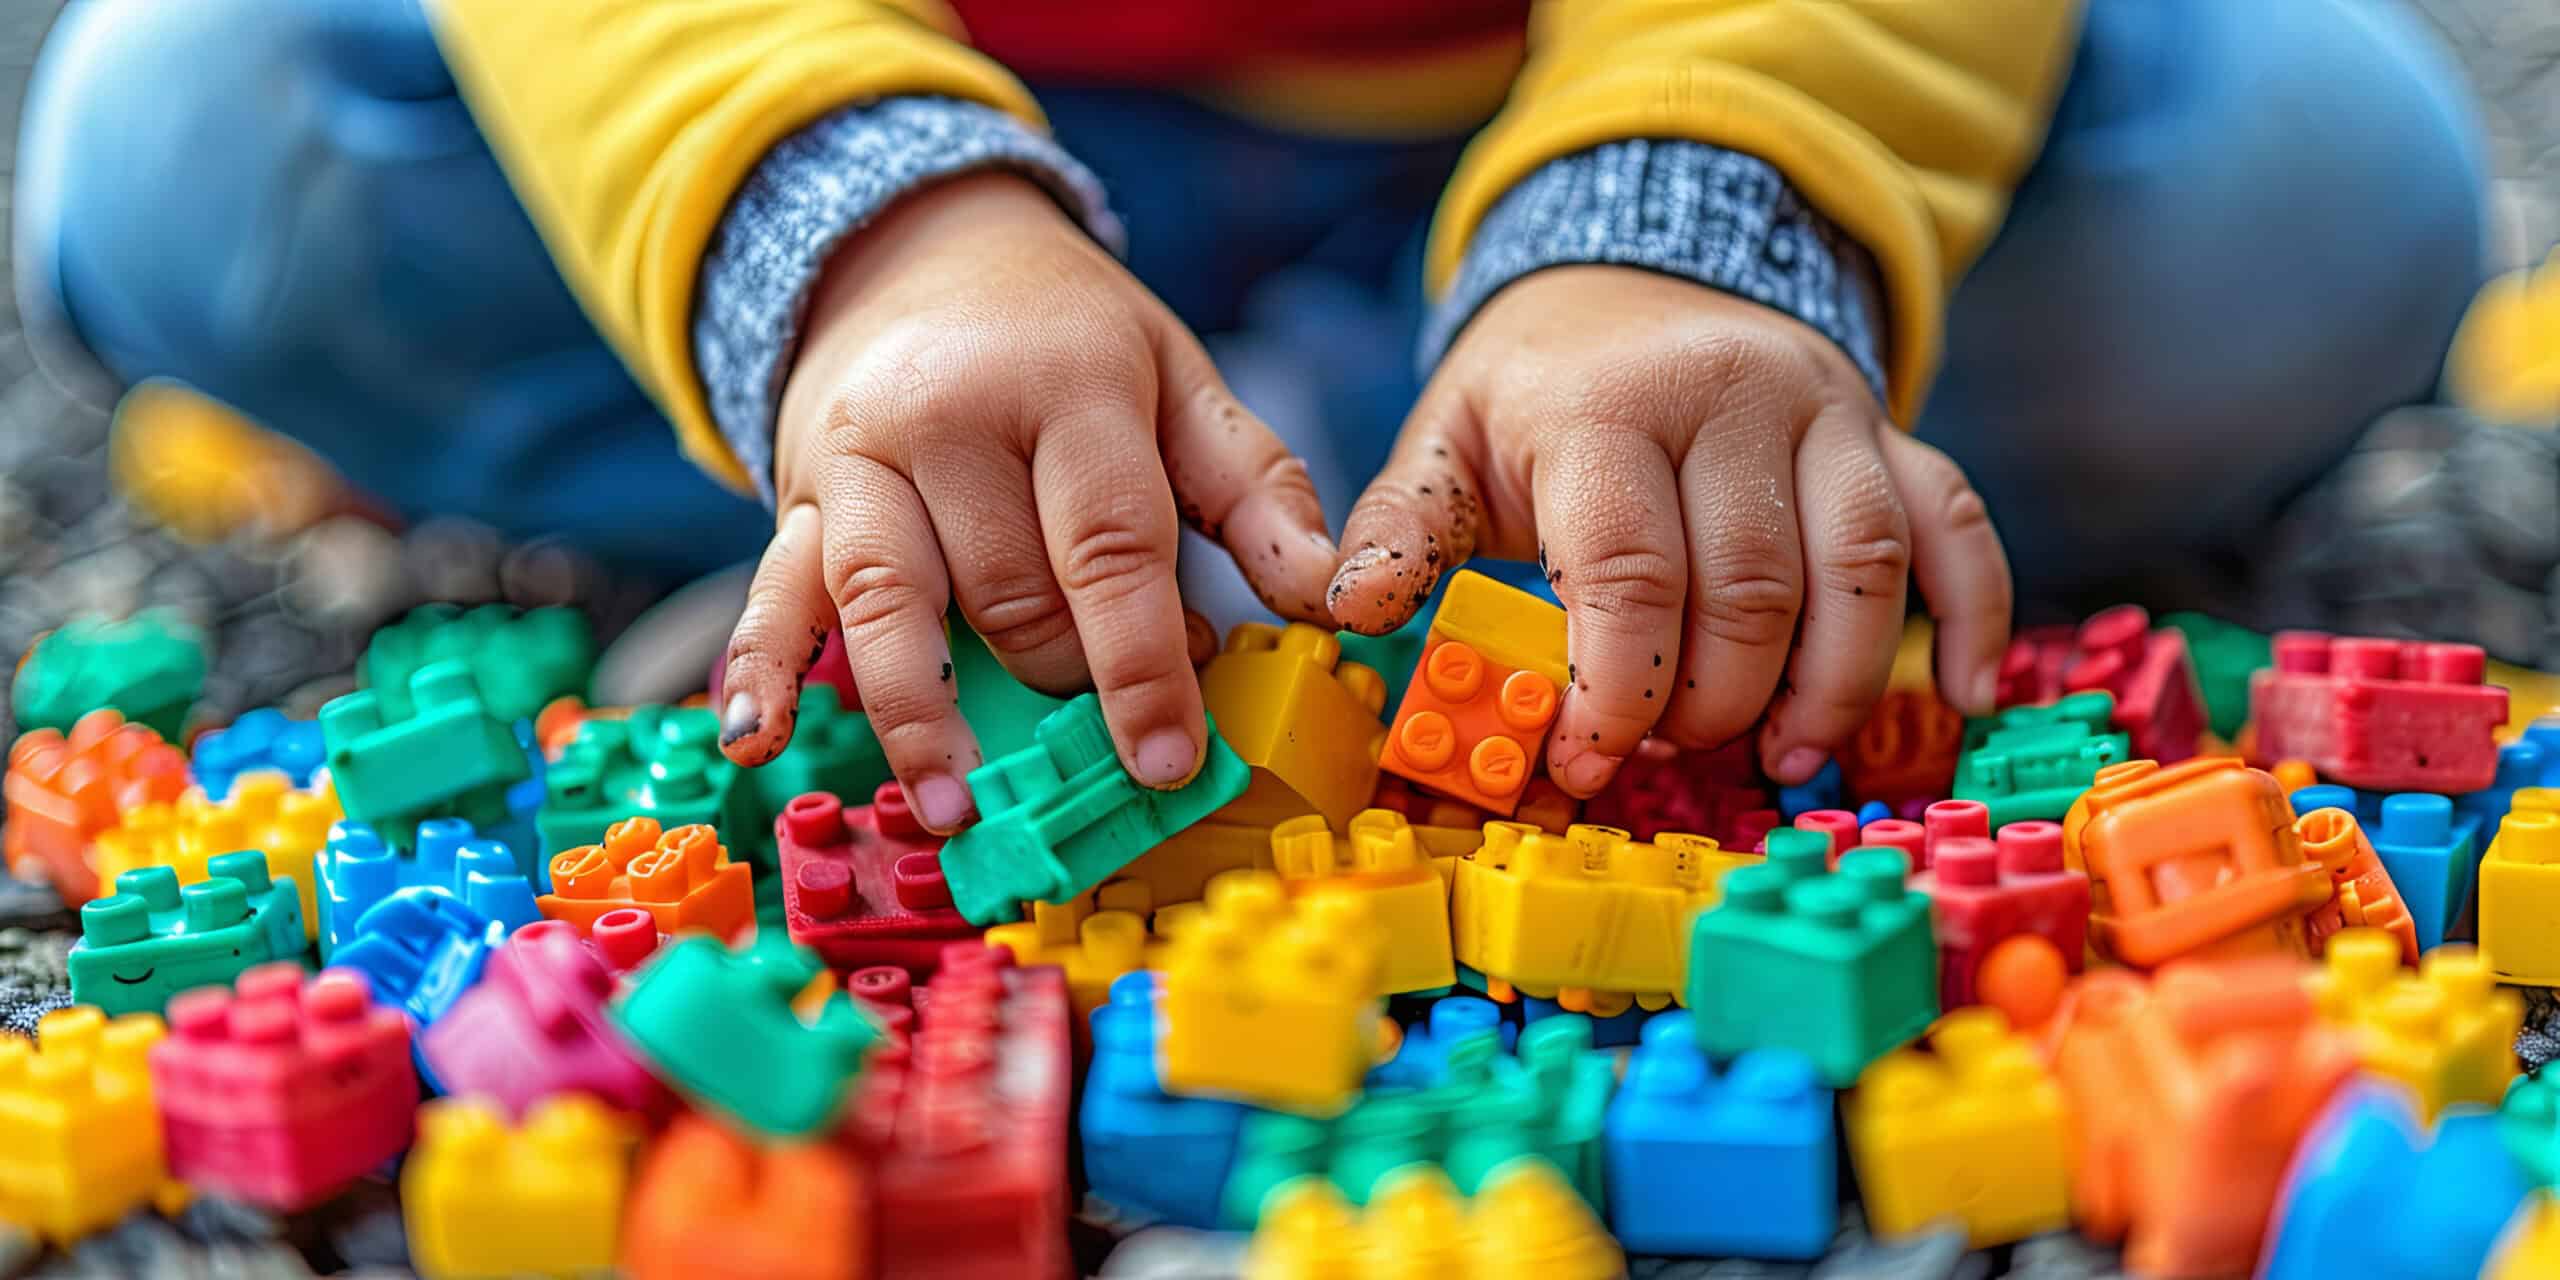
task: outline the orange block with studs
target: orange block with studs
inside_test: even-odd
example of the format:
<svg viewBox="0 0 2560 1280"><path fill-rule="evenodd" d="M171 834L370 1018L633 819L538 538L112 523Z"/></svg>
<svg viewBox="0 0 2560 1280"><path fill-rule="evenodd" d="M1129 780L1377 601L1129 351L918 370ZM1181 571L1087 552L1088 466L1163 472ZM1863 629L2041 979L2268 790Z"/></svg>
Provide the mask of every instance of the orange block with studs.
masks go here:
<svg viewBox="0 0 2560 1280"><path fill-rule="evenodd" d="M2146 971L2180 958L2278 954L2301 958L2310 954L2304 917L2334 897L2330 873L2303 855L2289 803L2273 777L2228 757L2206 757L2164 767L2145 759L2106 766L2064 818L2066 866L2089 873L2092 885L2091 948L2097 955Z"/></svg>
<svg viewBox="0 0 2560 1280"><path fill-rule="evenodd" d="M661 933L704 932L731 941L752 933L755 920L749 865L732 861L711 825L695 824L662 831L657 820L640 815L615 824L607 830L604 843L563 850L549 863L553 891L536 899L545 917L567 921L584 934L591 933L596 920L615 909L636 908L653 916Z"/></svg>
<svg viewBox="0 0 2560 1280"><path fill-rule="evenodd" d="M1454 576L1427 632L1424 652L1390 729L1380 763L1388 772L1503 817L1513 814L1540 762L1540 754L1569 676L1563 609L1479 574L1463 571Z"/></svg>
<svg viewBox="0 0 2560 1280"><path fill-rule="evenodd" d="M124 814L146 804L174 802L189 786L186 757L149 727L128 722L112 708L101 708L80 718L67 736L49 728L21 734L10 746L5 782L6 822L0 846L11 874L47 879L66 903L77 906L98 896L101 883L91 856L96 835L119 824Z"/></svg>
<svg viewBox="0 0 2560 1280"><path fill-rule="evenodd" d="M2384 931L2400 944L2403 962L2413 966L2419 962L2420 946L2413 918L2380 858L2353 815L2342 808L2324 808L2300 816L2293 825L2306 857L2329 871L2335 896L2306 917L2308 938L2313 954L2323 954L2329 939L2347 928L2370 927Z"/></svg>

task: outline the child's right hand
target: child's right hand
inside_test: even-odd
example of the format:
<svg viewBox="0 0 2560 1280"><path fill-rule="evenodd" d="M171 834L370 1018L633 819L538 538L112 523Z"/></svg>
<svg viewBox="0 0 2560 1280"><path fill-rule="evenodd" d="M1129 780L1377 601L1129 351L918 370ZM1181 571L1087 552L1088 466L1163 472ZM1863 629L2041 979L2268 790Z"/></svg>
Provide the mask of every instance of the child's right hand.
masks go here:
<svg viewBox="0 0 2560 1280"><path fill-rule="evenodd" d="M1178 518L1226 545L1268 608L1283 616L1329 625L1324 592L1338 559L1303 464L1234 399L1200 346L1175 317L1027 179L988 172L949 180L904 199L838 249L812 293L802 341L781 397L776 443L777 531L759 566L724 669L723 748L742 765L767 762L790 740L800 679L830 630L841 625L860 699L914 810L929 829L948 834L975 812L963 779L982 757L957 708L943 618L953 601L1013 674L1041 689L1097 688L1124 766L1148 786L1173 787L1196 773L1205 743L1204 715L1174 578Z"/></svg>

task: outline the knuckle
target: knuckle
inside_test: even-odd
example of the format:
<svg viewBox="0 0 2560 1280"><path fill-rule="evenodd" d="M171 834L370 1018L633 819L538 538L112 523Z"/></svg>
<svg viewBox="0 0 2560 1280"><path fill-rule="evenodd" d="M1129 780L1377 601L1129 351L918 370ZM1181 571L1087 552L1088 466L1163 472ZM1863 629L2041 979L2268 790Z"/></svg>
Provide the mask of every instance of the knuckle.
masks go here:
<svg viewBox="0 0 2560 1280"><path fill-rule="evenodd" d="M1183 652L1154 645L1121 648L1089 657L1095 688L1127 707L1167 706L1182 699L1185 686L1196 679Z"/></svg>
<svg viewBox="0 0 2560 1280"><path fill-rule="evenodd" d="M1695 629L1713 638L1747 647L1764 647L1784 644L1793 630L1801 593L1796 584L1761 569L1737 569L1707 575L1688 603Z"/></svg>
<svg viewBox="0 0 2560 1280"><path fill-rule="evenodd" d="M831 598L838 602L841 625L850 640L856 636L872 634L902 616L930 606L922 586L911 576L895 565L879 562L853 561L830 571L827 585Z"/></svg>
<svg viewBox="0 0 2560 1280"><path fill-rule="evenodd" d="M1686 591L1680 566L1667 554L1646 548L1626 547L1602 553L1564 584L1571 589L1573 603L1587 613L1615 621L1650 623L1658 616L1679 609Z"/></svg>
<svg viewBox="0 0 2560 1280"><path fill-rule="evenodd" d="M1891 597L1902 589L1910 569L1911 555L1908 538L1896 532L1850 538L1826 557L1821 570L1828 591L1857 597Z"/></svg>
<svg viewBox="0 0 2560 1280"><path fill-rule="evenodd" d="M989 647L999 653L1017 656L1036 652L1072 634L1074 624L1065 596L1045 573L997 579L978 588L969 604L968 618Z"/></svg>
<svg viewBox="0 0 2560 1280"><path fill-rule="evenodd" d="M1112 519L1094 523L1073 533L1057 551L1057 581L1066 592L1106 602L1127 597L1149 587L1170 570L1167 545L1128 520Z"/></svg>

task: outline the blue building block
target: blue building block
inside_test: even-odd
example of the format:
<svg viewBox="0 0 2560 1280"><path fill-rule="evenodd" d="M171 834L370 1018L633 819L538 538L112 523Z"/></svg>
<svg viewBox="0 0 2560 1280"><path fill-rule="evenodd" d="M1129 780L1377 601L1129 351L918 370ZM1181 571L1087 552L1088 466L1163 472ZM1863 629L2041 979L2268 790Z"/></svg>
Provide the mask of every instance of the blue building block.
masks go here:
<svg viewBox="0 0 2560 1280"><path fill-rule="evenodd" d="M1608 1191L1607 1220L1617 1238L1631 1253L1811 1260L1826 1253L1838 1229L1839 1205L1831 1091L1820 1086L1810 1061L1788 1049L1746 1051L1720 1079L1696 1044L1688 1018L1664 1017L1648 1022L1621 1090L1609 1110L1604 1145Z"/></svg>
<svg viewBox="0 0 2560 1280"><path fill-rule="evenodd" d="M425 889L454 898L482 918L502 924L509 931L540 918L536 898L538 887L523 859L504 842L477 838L472 824L457 818L437 818L417 824L413 856L392 849L373 826L351 822L337 823L314 863L319 921L317 936L322 961L336 964L338 950L360 931L365 914L405 889Z"/></svg>
<svg viewBox="0 0 2560 1280"><path fill-rule="evenodd" d="M2288 798L2296 817L2324 808L2337 808L2346 810L2356 817L2358 823L2369 832L2381 822L2381 793L2363 791L2337 784L2321 783L2295 790Z"/></svg>
<svg viewBox="0 0 2560 1280"><path fill-rule="evenodd" d="M2298 1147L2278 1197L2258 1280L2466 1280L2481 1273L2497 1238L2529 1191L2524 1172L2500 1141L2495 1113L2458 1107L2441 1118L2430 1142L2403 1092L2380 1082L2353 1080L2334 1097Z"/></svg>
<svg viewBox="0 0 2560 1280"><path fill-rule="evenodd" d="M1171 1224L1207 1229L1217 1225L1221 1195L1247 1107L1234 1101L1169 1095L1159 1085L1156 1067L1158 974L1137 970L1113 982L1107 1003L1095 1009L1091 1018L1093 1050L1078 1115L1087 1183L1094 1195L1124 1211L1148 1215Z"/></svg>
<svg viewBox="0 0 2560 1280"><path fill-rule="evenodd" d="M1864 803L1856 810L1855 815L1860 828L1875 822L1893 818L1892 808L1883 802L1870 800Z"/></svg>
<svg viewBox="0 0 2560 1280"><path fill-rule="evenodd" d="M205 733L194 744L189 773L211 800L226 800L239 774L259 770L276 770L286 773L296 788L308 787L316 770L323 764L325 751L322 732L316 721L293 721L274 708L260 708L243 713L230 726Z"/></svg>
<svg viewBox="0 0 2560 1280"><path fill-rule="evenodd" d="M421 1029L436 1023L461 995L479 982L489 955L510 936L515 925L486 916L439 888L418 887L399 890L366 910L329 962L331 968L350 968L366 974L375 1000L403 1009Z"/></svg>
<svg viewBox="0 0 2560 1280"><path fill-rule="evenodd" d="M1368 1088L1399 1086L1423 1089L1440 1083L1446 1078L1451 1048L1463 1037L1480 1032L1495 1033L1505 1053L1514 1051L1520 1027L1505 1020L1500 1005L1481 997L1452 995L1433 1003L1423 1021L1406 1030L1395 1057L1371 1070L1365 1081Z"/></svg>
<svg viewBox="0 0 2560 1280"><path fill-rule="evenodd" d="M2560 736L2560 721L2536 721L2524 739L2500 747L2496 780L2488 788L2456 798L2457 812L2478 822L2482 831L2495 832L2512 807L2515 792L2524 788L2560 786L2560 741L2548 740Z"/></svg>
<svg viewBox="0 0 2560 1280"><path fill-rule="evenodd" d="M1618 1014L1607 1017L1589 1017L1593 1030L1593 1043L1596 1049L1638 1044L1644 1026L1660 1011L1648 1011L1638 1006L1632 1006ZM1570 1013L1555 1001L1523 996L1522 1005L1525 1022L1533 1024L1544 1019Z"/></svg>
<svg viewBox="0 0 2560 1280"><path fill-rule="evenodd" d="M1778 807L1785 823L1792 823L1804 812L1842 808L1846 799L1844 776L1837 760L1828 760L1818 772L1804 784L1779 788L1777 798Z"/></svg>
<svg viewBox="0 0 2560 1280"><path fill-rule="evenodd" d="M2402 792L2382 799L2379 823L2365 823L2366 833L2410 912L2421 949L2439 946L2462 918L2472 893L2480 859L2477 819L2465 815L2457 820L2451 799L2440 795Z"/></svg>

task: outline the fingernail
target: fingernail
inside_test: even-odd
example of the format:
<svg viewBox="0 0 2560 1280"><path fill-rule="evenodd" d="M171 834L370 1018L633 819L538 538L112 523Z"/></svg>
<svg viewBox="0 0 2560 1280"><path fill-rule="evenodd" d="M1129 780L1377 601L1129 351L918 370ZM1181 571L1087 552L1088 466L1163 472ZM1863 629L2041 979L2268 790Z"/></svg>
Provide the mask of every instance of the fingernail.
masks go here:
<svg viewBox="0 0 2560 1280"><path fill-rule="evenodd" d="M1998 698L1999 668L1994 664L1979 671L1972 682L1971 704L1966 709L1969 714L1988 714L1995 709Z"/></svg>
<svg viewBox="0 0 2560 1280"><path fill-rule="evenodd" d="M971 797L963 782L948 774L935 773L922 776L909 789L910 805L927 827L937 830L951 830L967 820L973 809Z"/></svg>
<svg viewBox="0 0 2560 1280"><path fill-rule="evenodd" d="M1575 758L1567 764L1561 782L1567 790L1577 795L1586 796L1601 789L1619 766L1623 763L1624 757L1589 752Z"/></svg>
<svg viewBox="0 0 2560 1280"><path fill-rule="evenodd" d="M1178 729L1166 728L1151 732L1140 740L1134 752L1137 779L1147 786L1160 789L1176 786L1189 778L1197 765L1199 754L1189 735Z"/></svg>
<svg viewBox="0 0 2560 1280"><path fill-rule="evenodd" d="M1798 785L1808 780L1819 771L1825 760L1824 753L1815 748L1799 747L1786 752L1778 762L1777 780L1786 785Z"/></svg>
<svg viewBox="0 0 2560 1280"><path fill-rule="evenodd" d="M722 716L720 743L725 747L759 731L761 727L761 714L757 703L752 695L744 691L731 693Z"/></svg>

